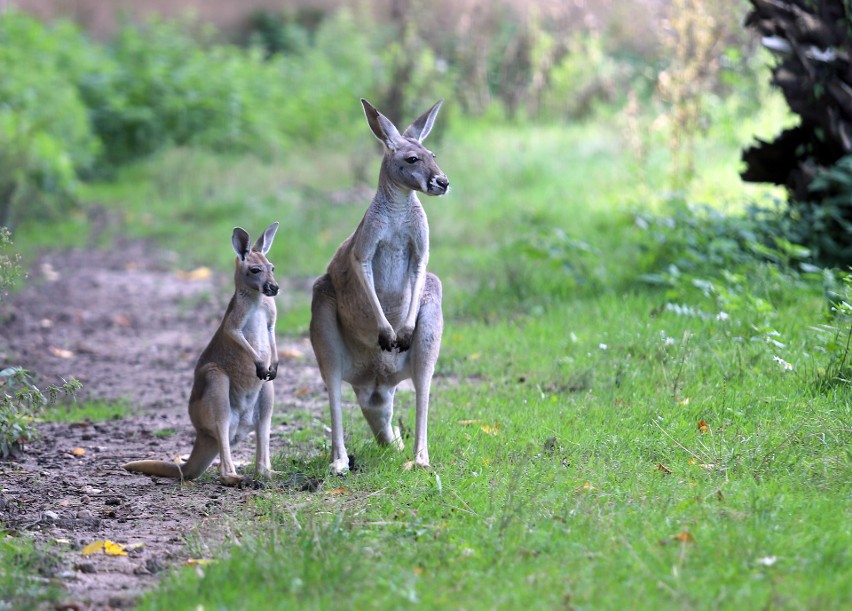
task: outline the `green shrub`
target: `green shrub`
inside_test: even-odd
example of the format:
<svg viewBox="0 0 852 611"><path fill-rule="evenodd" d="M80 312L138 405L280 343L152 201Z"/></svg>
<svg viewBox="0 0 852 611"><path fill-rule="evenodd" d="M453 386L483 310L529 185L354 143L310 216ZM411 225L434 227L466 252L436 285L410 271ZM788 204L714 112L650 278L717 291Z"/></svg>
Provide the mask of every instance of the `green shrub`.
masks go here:
<svg viewBox="0 0 852 611"><path fill-rule="evenodd" d="M27 371L17 367L10 367L0 371L0 388L3 392L0 396L0 459L23 450L24 444L37 438L38 434L34 419L47 407L55 404L60 396L72 396L82 385L73 379L59 386L51 385L46 388L46 395L30 381Z"/></svg>
<svg viewBox="0 0 852 611"><path fill-rule="evenodd" d="M852 155L847 155L830 167L820 169L809 186L810 197L804 201L790 200L787 218L786 233L791 239L806 244L813 249L816 258L828 264L852 264L852 179Z"/></svg>
<svg viewBox="0 0 852 611"><path fill-rule="evenodd" d="M0 15L0 95L0 224L11 228L24 214L34 216L63 211L73 200L77 174L92 168L98 151L98 142L90 128L87 109L73 80L93 67L86 42L75 28L65 23L49 28L13 10Z"/></svg>

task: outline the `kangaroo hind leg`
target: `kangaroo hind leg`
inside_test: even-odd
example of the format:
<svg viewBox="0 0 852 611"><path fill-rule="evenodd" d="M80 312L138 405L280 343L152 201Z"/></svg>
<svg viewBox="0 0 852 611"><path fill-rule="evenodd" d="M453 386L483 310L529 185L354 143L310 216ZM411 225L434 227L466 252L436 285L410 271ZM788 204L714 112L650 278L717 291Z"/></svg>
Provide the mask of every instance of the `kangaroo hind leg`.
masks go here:
<svg viewBox="0 0 852 611"><path fill-rule="evenodd" d="M310 337L312 345L323 380L327 388L330 408L331 426L332 461L330 467L333 474L342 475L349 471L349 459L344 442L342 415L342 387L344 363L348 358L348 351L340 330L337 315L337 301L330 278L326 275L319 278L314 285L312 301L312 315L310 325Z"/></svg>
<svg viewBox="0 0 852 611"><path fill-rule="evenodd" d="M443 327L443 319L441 303L442 291L440 280L434 274L428 273L412 345L410 360L412 379L415 389L416 412L414 450L414 464L423 467L430 467L430 462L427 441L427 425L431 382L440 349Z"/></svg>

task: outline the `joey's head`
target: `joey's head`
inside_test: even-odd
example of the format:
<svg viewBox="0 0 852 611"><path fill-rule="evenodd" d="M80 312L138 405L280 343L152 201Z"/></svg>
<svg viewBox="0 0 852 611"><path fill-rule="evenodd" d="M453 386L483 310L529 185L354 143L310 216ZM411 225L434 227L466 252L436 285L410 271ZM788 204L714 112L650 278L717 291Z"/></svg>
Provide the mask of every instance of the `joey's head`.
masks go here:
<svg viewBox="0 0 852 611"><path fill-rule="evenodd" d="M419 117L401 134L389 119L383 115L364 99L361 100L368 123L374 134L384 145L383 171L386 178L398 188L414 190L430 195L438 196L446 194L449 189L449 181L436 162L435 154L421 144L432 128L442 102L441 100Z"/></svg>
<svg viewBox="0 0 852 611"><path fill-rule="evenodd" d="M274 265L267 260L266 255L271 246L279 224L275 222L269 226L252 246L247 232L239 227L234 228L232 236L232 243L237 256L235 264L235 282L237 289L256 291L270 297L277 295L279 288L274 276Z"/></svg>

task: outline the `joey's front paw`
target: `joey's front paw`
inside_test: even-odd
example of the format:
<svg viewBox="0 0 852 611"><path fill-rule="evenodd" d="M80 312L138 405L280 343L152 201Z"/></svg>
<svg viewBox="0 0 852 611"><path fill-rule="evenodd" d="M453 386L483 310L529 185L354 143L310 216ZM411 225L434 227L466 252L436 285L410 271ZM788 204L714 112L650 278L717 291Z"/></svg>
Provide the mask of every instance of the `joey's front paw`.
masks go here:
<svg viewBox="0 0 852 611"><path fill-rule="evenodd" d="M396 344L397 338L392 328L388 326L386 329L380 330L378 341L381 348L385 351L391 352Z"/></svg>
<svg viewBox="0 0 852 611"><path fill-rule="evenodd" d="M255 363L256 369L256 373L257 377L261 380L271 380L275 378L277 374L277 363L272 365L268 369L265 364L261 363Z"/></svg>
<svg viewBox="0 0 852 611"><path fill-rule="evenodd" d="M396 340L395 347L401 352L407 351L410 347L413 339L414 327L410 328L404 325L396 335Z"/></svg>

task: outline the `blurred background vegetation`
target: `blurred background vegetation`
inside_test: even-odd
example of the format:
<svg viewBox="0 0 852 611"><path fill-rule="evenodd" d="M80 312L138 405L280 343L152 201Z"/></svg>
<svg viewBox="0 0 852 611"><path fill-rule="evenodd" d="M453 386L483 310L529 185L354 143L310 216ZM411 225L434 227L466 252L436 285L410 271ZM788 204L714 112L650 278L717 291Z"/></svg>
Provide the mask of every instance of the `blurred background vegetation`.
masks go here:
<svg viewBox="0 0 852 611"><path fill-rule="evenodd" d="M474 120L495 123L564 125L598 119L619 121L637 165L643 166L655 137L669 143L672 188L684 188L694 173L694 140L714 121L735 125L767 103L766 57L741 23L746 3L736 0L707 3L698 0L566 2L390 0L356 4L333 2L245 2L238 11L219 2L134 3L118 9L112 3L76 2L72 13L62 14L63 2L24 2L31 15L6 4L0 20L0 190L0 224L13 228L25 217L61 213L74 205L80 182L109 177L126 164L171 147L195 147L228 154L250 153L274 162L306 142L342 147L364 138L354 99L367 96L395 121L413 116L438 98L448 99L442 123Z"/></svg>

